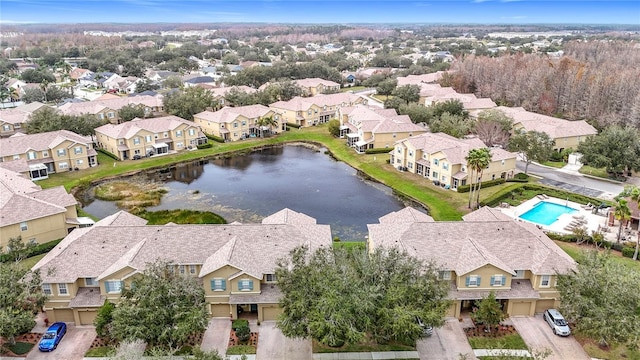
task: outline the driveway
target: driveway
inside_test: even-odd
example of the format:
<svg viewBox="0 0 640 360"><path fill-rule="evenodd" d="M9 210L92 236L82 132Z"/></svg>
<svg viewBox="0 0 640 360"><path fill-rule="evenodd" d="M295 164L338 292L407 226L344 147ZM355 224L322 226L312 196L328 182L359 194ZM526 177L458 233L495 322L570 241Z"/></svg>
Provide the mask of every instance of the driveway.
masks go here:
<svg viewBox="0 0 640 360"><path fill-rule="evenodd" d="M59 344L56 350L49 352L40 352L36 344L26 358L28 360L53 359L63 359L68 360L83 359L86 352L90 347L93 341L96 336L96 332L94 326L77 326L68 324L67 332Z"/></svg>
<svg viewBox="0 0 640 360"><path fill-rule="evenodd" d="M537 315L533 317L512 317L510 318L518 332L528 346L534 351L548 349L553 352L544 360L562 360L566 359L579 360L589 360L590 358L573 336L565 337L555 336L548 324L543 320L542 315Z"/></svg>
<svg viewBox="0 0 640 360"><path fill-rule="evenodd" d="M448 318L443 326L439 328L434 328L433 335L417 342L417 349L421 360L458 360L462 358L460 354L465 354L464 359L471 360L476 358L459 321L454 318Z"/></svg>
<svg viewBox="0 0 640 360"><path fill-rule="evenodd" d="M269 360L273 359L288 360L308 360L312 358L312 348L311 341L307 340L297 340L286 338L276 326L276 321L263 321L260 326L251 327L252 331L257 331L259 333L256 360Z"/></svg>
<svg viewBox="0 0 640 360"><path fill-rule="evenodd" d="M217 350L219 354L225 356L229 340L229 336L231 331L231 327L232 323L229 318L210 318L207 328L204 334L201 349L205 351Z"/></svg>

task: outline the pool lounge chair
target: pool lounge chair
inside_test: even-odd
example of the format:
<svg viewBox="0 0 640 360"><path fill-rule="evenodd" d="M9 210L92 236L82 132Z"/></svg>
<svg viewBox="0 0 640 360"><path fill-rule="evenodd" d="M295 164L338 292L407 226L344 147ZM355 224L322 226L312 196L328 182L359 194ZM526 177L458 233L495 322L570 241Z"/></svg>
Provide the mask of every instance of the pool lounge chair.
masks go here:
<svg viewBox="0 0 640 360"><path fill-rule="evenodd" d="M582 208L585 209L590 210L592 209L594 205L589 202L589 203L585 205L581 205Z"/></svg>

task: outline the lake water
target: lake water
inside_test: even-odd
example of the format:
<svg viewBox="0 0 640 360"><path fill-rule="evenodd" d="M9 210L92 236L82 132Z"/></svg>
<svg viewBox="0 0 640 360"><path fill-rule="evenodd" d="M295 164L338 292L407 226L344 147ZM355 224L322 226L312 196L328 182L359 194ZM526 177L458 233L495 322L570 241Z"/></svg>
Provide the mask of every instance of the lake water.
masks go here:
<svg viewBox="0 0 640 360"><path fill-rule="evenodd" d="M404 208L403 202L392 194L391 189L381 184L365 180L357 174L356 170L342 162L335 161L326 153L300 146L285 146L265 149L243 156L177 165L168 171L146 174L151 180L164 182L164 187L168 190L159 206L147 209L151 211L167 209L187 209L211 211L222 216L229 222L254 223L284 208L289 208L315 218L319 224L330 224L333 235L345 240L364 240L367 233L366 224L377 223L379 217ZM83 209L101 219L119 210L112 202L95 200Z"/></svg>

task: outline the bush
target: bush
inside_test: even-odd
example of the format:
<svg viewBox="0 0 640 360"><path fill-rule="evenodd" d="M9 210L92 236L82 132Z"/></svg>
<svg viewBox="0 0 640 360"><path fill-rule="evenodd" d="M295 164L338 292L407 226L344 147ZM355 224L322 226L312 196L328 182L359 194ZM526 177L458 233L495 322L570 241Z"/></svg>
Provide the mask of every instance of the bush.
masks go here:
<svg viewBox="0 0 640 360"><path fill-rule="evenodd" d="M505 183L505 179L500 178L502 179L498 179L486 181L481 183L483 185L480 187L485 188L490 187L498 185ZM457 191L460 193L465 193L470 191L470 185L460 185L462 186L458 186Z"/></svg>
<svg viewBox="0 0 640 360"><path fill-rule="evenodd" d="M211 143L205 143L207 144L203 144L197 145L198 150L199 149L203 149L212 148L213 146L213 144Z"/></svg>
<svg viewBox="0 0 640 360"><path fill-rule="evenodd" d="M236 329L235 332L239 342L243 343L248 341L250 338L250 329L248 325L244 325Z"/></svg>
<svg viewBox="0 0 640 360"><path fill-rule="evenodd" d="M524 173L519 173L514 176L515 179L523 180L527 180L529 179L529 175Z"/></svg>
<svg viewBox="0 0 640 360"><path fill-rule="evenodd" d="M244 326L249 327L249 323L248 320L244 319L237 319L232 321L232 329L235 331L239 328Z"/></svg>
<svg viewBox="0 0 640 360"><path fill-rule="evenodd" d="M120 161L120 159L115 155L103 149L96 149L97 152L100 152L109 157L115 160Z"/></svg>
<svg viewBox="0 0 640 360"><path fill-rule="evenodd" d="M293 128L298 129L302 126L294 123L286 123L287 128Z"/></svg>
<svg viewBox="0 0 640 360"><path fill-rule="evenodd" d="M550 239L565 242L577 242L577 236L573 234L562 234L550 232L546 234Z"/></svg>
<svg viewBox="0 0 640 360"><path fill-rule="evenodd" d="M635 250L634 248L630 247L624 247L622 250L622 254L624 257L631 258L633 257Z"/></svg>
<svg viewBox="0 0 640 360"><path fill-rule="evenodd" d="M340 135L340 122L337 120L333 119L328 122L328 130L331 135L335 137L339 137Z"/></svg>
<svg viewBox="0 0 640 360"><path fill-rule="evenodd" d="M206 134L205 134L207 138L216 142L220 143L224 143L226 141L222 138L214 135Z"/></svg>
<svg viewBox="0 0 640 360"><path fill-rule="evenodd" d="M26 258L46 253L52 249L62 241L62 239L58 239L31 247L27 247L21 254L23 258ZM0 255L0 262L6 262L15 260L15 254L9 253L4 254Z"/></svg>
<svg viewBox="0 0 640 360"><path fill-rule="evenodd" d="M511 178L512 179L507 179L506 182L510 182L523 183L527 183L528 181L527 179L523 179Z"/></svg>
<svg viewBox="0 0 640 360"><path fill-rule="evenodd" d="M374 148L372 149L366 149L365 152L367 154L387 154L394 149L388 148Z"/></svg>
<svg viewBox="0 0 640 360"><path fill-rule="evenodd" d="M106 300L105 302L99 309L96 317L94 321L96 332L99 337L106 338L111 338L110 325L113 319L112 313L115 308L114 304Z"/></svg>

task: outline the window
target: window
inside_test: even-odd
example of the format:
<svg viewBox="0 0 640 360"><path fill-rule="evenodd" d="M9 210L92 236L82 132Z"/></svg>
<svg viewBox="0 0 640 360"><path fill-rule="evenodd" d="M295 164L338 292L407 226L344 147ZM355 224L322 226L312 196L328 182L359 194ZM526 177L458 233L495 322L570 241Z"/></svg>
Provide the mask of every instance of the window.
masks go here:
<svg viewBox="0 0 640 360"><path fill-rule="evenodd" d="M408 162L407 165L409 169L413 169L413 163L412 162Z"/></svg>
<svg viewBox="0 0 640 360"><path fill-rule="evenodd" d="M253 289L253 281L249 279L243 279L238 282L238 289L241 291L252 291Z"/></svg>
<svg viewBox="0 0 640 360"><path fill-rule="evenodd" d="M491 285L494 286L504 286L506 283L506 277L502 275L493 275L495 276L491 276Z"/></svg>
<svg viewBox="0 0 640 360"><path fill-rule="evenodd" d="M77 165L82 165L83 163L83 159L77 159L76 162Z"/></svg>
<svg viewBox="0 0 640 360"><path fill-rule="evenodd" d="M550 275L542 275L541 279L541 283L540 286L543 287L549 287L550 285Z"/></svg>
<svg viewBox="0 0 640 360"><path fill-rule="evenodd" d="M179 268L180 274L185 274L185 265L180 265Z"/></svg>
<svg viewBox="0 0 640 360"><path fill-rule="evenodd" d="M47 283L43 283L42 286L43 293L46 295L51 295L52 293L51 284Z"/></svg>
<svg viewBox="0 0 640 360"><path fill-rule="evenodd" d="M66 162L60 162L59 164L59 168L61 169L65 169L68 168L68 163Z"/></svg>
<svg viewBox="0 0 640 360"><path fill-rule="evenodd" d="M433 161L435 166L438 166L439 164L439 160L438 159L434 159Z"/></svg>
<svg viewBox="0 0 640 360"><path fill-rule="evenodd" d="M74 153L77 154L82 154L83 152L82 147L80 146L78 146L74 148Z"/></svg>
<svg viewBox="0 0 640 360"><path fill-rule="evenodd" d="M148 143L149 143L153 140L152 139L151 135L146 135L145 137L145 141Z"/></svg>
<svg viewBox="0 0 640 360"><path fill-rule="evenodd" d="M448 163L444 162L442 163L442 167L444 170L448 170Z"/></svg>
<svg viewBox="0 0 640 360"><path fill-rule="evenodd" d="M6 124L4 125L3 126L3 130L5 131L9 131L11 130L11 126Z"/></svg>
<svg viewBox="0 0 640 360"><path fill-rule="evenodd" d="M502 160L501 162L501 166L502 164L504 167L505 163L505 160Z"/></svg>
<svg viewBox="0 0 640 360"><path fill-rule="evenodd" d="M276 279L276 275L274 274L266 274L266 282L274 282L278 281Z"/></svg>
<svg viewBox="0 0 640 360"><path fill-rule="evenodd" d="M182 130L177 130L176 133L176 137L182 137L183 135L183 134Z"/></svg>
<svg viewBox="0 0 640 360"><path fill-rule="evenodd" d="M140 143L140 139L139 137L135 137L133 140L133 144L135 145L139 145Z"/></svg>
<svg viewBox="0 0 640 360"><path fill-rule="evenodd" d="M65 283L59 283L58 285L59 295L68 295L67 284Z"/></svg>
<svg viewBox="0 0 640 360"><path fill-rule="evenodd" d="M245 122L243 119L242 124L243 127L246 126L246 120Z"/></svg>
<svg viewBox="0 0 640 360"><path fill-rule="evenodd" d="M190 128L188 133L190 136L194 136L195 134L195 129L192 128L191 130Z"/></svg>
<svg viewBox="0 0 640 360"><path fill-rule="evenodd" d="M164 138L168 138L169 135L168 132L164 132L163 135Z"/></svg>
<svg viewBox="0 0 640 360"><path fill-rule="evenodd" d="M85 278L85 285L88 286L98 286L98 281L97 283L96 278Z"/></svg>
<svg viewBox="0 0 640 360"><path fill-rule="evenodd" d="M42 151L42 157L45 158L49 156L49 152L47 151Z"/></svg>
<svg viewBox="0 0 640 360"><path fill-rule="evenodd" d="M21 231L27 231L28 229L28 227L27 222L22 222L21 221L20 226Z"/></svg>
<svg viewBox="0 0 640 360"><path fill-rule="evenodd" d="M396 138L397 136L396 132L395 134L394 132L392 135L393 138Z"/></svg>
<svg viewBox="0 0 640 360"><path fill-rule="evenodd" d="M107 114L108 118L113 118L115 114L113 113L115 112L108 112Z"/></svg>
<svg viewBox="0 0 640 360"><path fill-rule="evenodd" d="M120 293L122 289L123 282L119 280L108 280L110 281L105 281L105 289L107 293Z"/></svg>
<svg viewBox="0 0 640 360"><path fill-rule="evenodd" d="M234 122L233 125L234 128L237 128L238 127L238 123L236 122Z"/></svg>
<svg viewBox="0 0 640 360"><path fill-rule="evenodd" d="M439 271L438 278L441 280L451 280L451 272L449 271Z"/></svg>
<svg viewBox="0 0 640 360"><path fill-rule="evenodd" d="M401 153L401 149L399 146L397 149L397 153L400 154Z"/></svg>
<svg viewBox="0 0 640 360"><path fill-rule="evenodd" d="M516 270L516 275L512 277L514 278L517 279L523 279L525 276L525 270Z"/></svg>
<svg viewBox="0 0 640 360"><path fill-rule="evenodd" d="M194 265L189 265L189 273L192 274L196 274L196 266Z"/></svg>
<svg viewBox="0 0 640 360"><path fill-rule="evenodd" d="M433 171L435 172L432 173L432 177L437 180L439 176L438 172Z"/></svg>
<svg viewBox="0 0 640 360"><path fill-rule="evenodd" d="M413 151L411 150L409 150L408 154L410 155L408 156L413 156Z"/></svg>
<svg viewBox="0 0 640 360"><path fill-rule="evenodd" d="M100 113L101 114L98 114L99 119L102 120L104 119L104 114Z"/></svg>
<svg viewBox="0 0 640 360"><path fill-rule="evenodd" d="M466 286L469 287L476 287L480 286L481 281L481 277L476 275L466 276Z"/></svg>
<svg viewBox="0 0 640 360"><path fill-rule="evenodd" d="M18 154L17 154L13 156L13 160L17 160L20 159L20 155Z"/></svg>
<svg viewBox="0 0 640 360"><path fill-rule="evenodd" d="M221 278L216 278L211 280L211 290L214 291L222 291L226 290L226 280Z"/></svg>
<svg viewBox="0 0 640 360"><path fill-rule="evenodd" d="M31 151L27 153L27 158L28 160L32 160L36 158L36 153L35 151Z"/></svg>

